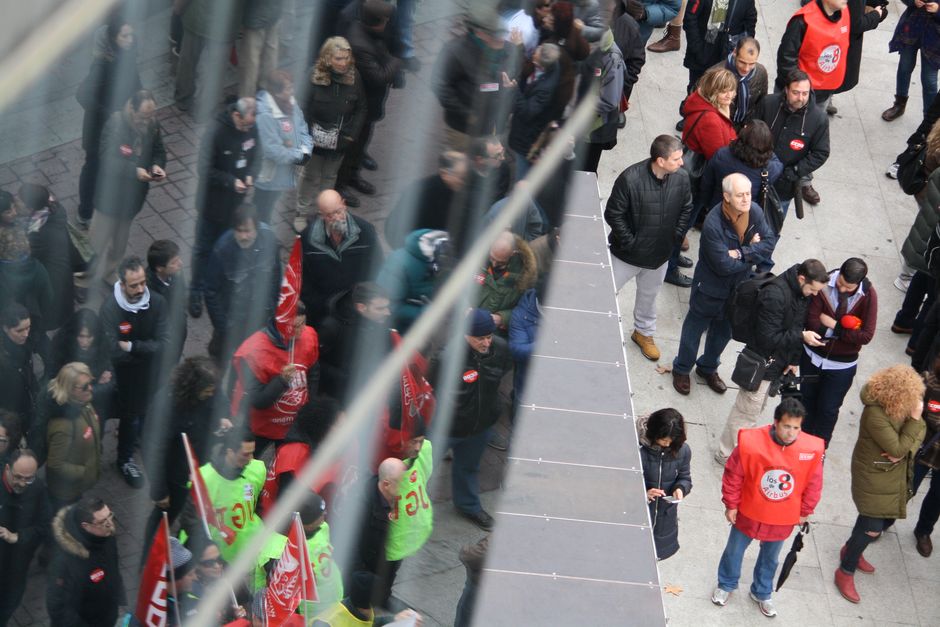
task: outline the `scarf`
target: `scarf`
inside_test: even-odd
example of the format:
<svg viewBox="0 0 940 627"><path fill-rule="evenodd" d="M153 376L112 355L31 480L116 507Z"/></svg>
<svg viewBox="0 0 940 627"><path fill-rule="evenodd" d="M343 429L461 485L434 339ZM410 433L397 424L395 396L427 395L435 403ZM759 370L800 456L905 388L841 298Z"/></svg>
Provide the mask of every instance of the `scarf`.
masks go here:
<svg viewBox="0 0 940 627"><path fill-rule="evenodd" d="M756 73L757 66L756 65L742 78L738 72L735 62L734 52L730 52L726 61L726 68L733 73L737 80L737 93L734 104L734 111L732 115L732 121L737 124L743 123L745 119L749 106L749 84Z"/></svg>
<svg viewBox="0 0 940 627"><path fill-rule="evenodd" d="M136 303L132 303L128 302L120 286L120 281L116 281L113 290L114 297L120 308L131 313L138 313L149 308L150 304L150 293L149 288L145 287L144 293L140 301Z"/></svg>
<svg viewBox="0 0 940 627"><path fill-rule="evenodd" d="M743 244L745 234L749 221L749 213L742 213L737 215L733 215L737 213L727 207L723 202L721 210L723 215L731 224L734 229L740 243Z"/></svg>

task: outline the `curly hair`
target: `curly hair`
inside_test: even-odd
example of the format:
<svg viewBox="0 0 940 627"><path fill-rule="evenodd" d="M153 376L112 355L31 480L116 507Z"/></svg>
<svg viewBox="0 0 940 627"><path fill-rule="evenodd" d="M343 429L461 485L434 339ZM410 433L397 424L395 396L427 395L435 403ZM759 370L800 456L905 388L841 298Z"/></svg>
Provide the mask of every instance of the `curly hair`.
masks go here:
<svg viewBox="0 0 940 627"><path fill-rule="evenodd" d="M882 407L890 419L897 421L903 420L910 416L912 410L919 399L923 398L925 390L925 385L920 375L910 366L899 364L877 371L866 384L868 396L875 402Z"/></svg>
<svg viewBox="0 0 940 627"><path fill-rule="evenodd" d="M761 120L752 120L745 125L736 139L732 140L729 146L730 153L746 165L755 169L766 167L773 155L773 137L767 124Z"/></svg>
<svg viewBox="0 0 940 627"><path fill-rule="evenodd" d="M326 86L330 85L333 78L331 60L336 52L345 51L350 52L350 62L345 73L335 78L337 82L353 86L356 77L355 58L348 40L340 36L335 36L327 39L320 48L319 55L311 73L311 84Z"/></svg>
<svg viewBox="0 0 940 627"><path fill-rule="evenodd" d="M218 377L218 371L212 360L205 356L194 356L186 359L174 369L171 380L174 404L178 407L185 408L193 407L200 402L199 396L203 391L216 384Z"/></svg>
<svg viewBox="0 0 940 627"><path fill-rule="evenodd" d="M711 68L700 78L697 84L697 89L700 95L713 106L718 108L718 103L717 99L719 94L729 91L737 91L737 81L732 73L727 69L723 67L719 68Z"/></svg>

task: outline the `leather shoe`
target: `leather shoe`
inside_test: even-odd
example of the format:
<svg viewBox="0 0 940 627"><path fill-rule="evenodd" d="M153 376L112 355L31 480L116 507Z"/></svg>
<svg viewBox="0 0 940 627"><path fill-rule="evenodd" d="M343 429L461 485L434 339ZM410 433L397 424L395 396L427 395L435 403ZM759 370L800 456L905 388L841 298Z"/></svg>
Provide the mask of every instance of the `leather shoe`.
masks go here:
<svg viewBox="0 0 940 627"><path fill-rule="evenodd" d="M679 287L690 288L692 284L692 279L689 277L684 275L677 270L668 271L664 279L665 282Z"/></svg>
<svg viewBox="0 0 940 627"><path fill-rule="evenodd" d="M711 390L719 394L724 394L727 390L726 384L716 372L706 374L696 367L695 371L698 376L702 378Z"/></svg>
<svg viewBox="0 0 940 627"><path fill-rule="evenodd" d="M814 189L812 185L808 185L802 187L801 191L803 199L808 203L812 205L818 205L821 199L818 192Z"/></svg>
<svg viewBox="0 0 940 627"><path fill-rule="evenodd" d="M636 331L634 331L631 336L631 340L639 347L644 357L652 361L658 361L661 355L660 351L655 344L653 337L643 335Z"/></svg>
<svg viewBox="0 0 940 627"><path fill-rule="evenodd" d="M875 567L865 559L863 555L859 557L858 562L856 566L856 570L864 573L871 574L875 573ZM840 551L840 562L844 557L845 553L847 549L847 545L843 545Z"/></svg>
<svg viewBox="0 0 940 627"><path fill-rule="evenodd" d="M860 603L860 597L855 587L853 575L845 572L840 568L837 568L835 572L835 585L843 597L847 600L853 603Z"/></svg>
<svg viewBox="0 0 940 627"><path fill-rule="evenodd" d="M691 384L690 375L686 374L681 374L673 371L673 387L679 394L687 396L690 394Z"/></svg>
<svg viewBox="0 0 940 627"><path fill-rule="evenodd" d="M203 310L202 301L202 294L198 292L192 292L189 297L188 310L189 315L193 318L199 318L202 314Z"/></svg>
<svg viewBox="0 0 940 627"><path fill-rule="evenodd" d="M361 202L358 197L351 193L347 188L341 188L336 190L339 192L348 208L357 208L361 206Z"/></svg>
<svg viewBox="0 0 940 627"><path fill-rule="evenodd" d="M376 190L375 186L361 178L358 176L349 181L349 186L361 193L367 195L371 195L375 194Z"/></svg>
<svg viewBox="0 0 940 627"><path fill-rule="evenodd" d="M926 558L932 554L932 541L929 535L922 535L915 533L916 545L917 550L920 555Z"/></svg>
<svg viewBox="0 0 940 627"><path fill-rule="evenodd" d="M482 509L477 512L467 512L460 510L458 510L459 515L473 523L483 530L486 531L491 531L494 525L494 518Z"/></svg>
<svg viewBox="0 0 940 627"><path fill-rule="evenodd" d="M692 259L684 255L679 254L677 264L681 268L690 268L694 266Z"/></svg>
<svg viewBox="0 0 940 627"><path fill-rule="evenodd" d="M682 242L680 245L680 251L685 252L689 250L690 246L689 242L687 237L684 237Z"/></svg>
<svg viewBox="0 0 940 627"><path fill-rule="evenodd" d="M361 167L367 170L374 171L378 169L378 165L376 161L368 154L364 153L360 159L360 163Z"/></svg>
<svg viewBox="0 0 940 627"><path fill-rule="evenodd" d="M892 324L891 331L896 334L905 335L912 335L913 329L909 327L904 327L896 324Z"/></svg>

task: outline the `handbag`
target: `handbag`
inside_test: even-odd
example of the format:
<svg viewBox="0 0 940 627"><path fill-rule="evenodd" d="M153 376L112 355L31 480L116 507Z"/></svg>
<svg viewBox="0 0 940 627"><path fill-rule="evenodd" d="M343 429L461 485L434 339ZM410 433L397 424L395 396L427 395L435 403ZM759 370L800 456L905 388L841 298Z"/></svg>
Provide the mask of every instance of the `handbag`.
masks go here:
<svg viewBox="0 0 940 627"><path fill-rule="evenodd" d="M759 387L765 375L770 362L752 349L746 347L739 353L731 378L734 383L738 384L740 388L750 392L756 391Z"/></svg>
<svg viewBox="0 0 940 627"><path fill-rule="evenodd" d="M689 175L691 186L693 199L697 198L701 180L707 161L704 155L698 153L691 148L684 141L682 142L683 150L683 167ZM690 137L695 127L706 112L702 112L696 119L686 133L686 137Z"/></svg>
<svg viewBox="0 0 940 627"><path fill-rule="evenodd" d="M763 210L765 218L774 231L778 236L781 232L785 216L781 208L779 197L774 187L769 183L769 172L765 169L760 173L761 181L759 194L760 204Z"/></svg>
<svg viewBox="0 0 940 627"><path fill-rule="evenodd" d="M336 150L338 143L340 128L342 124L342 119L339 124L330 129L324 128L319 123L314 122L310 128L310 132L313 142L315 148L326 150Z"/></svg>
<svg viewBox="0 0 940 627"><path fill-rule="evenodd" d="M904 151L897 156L896 161L898 163L897 180L905 194L914 195L923 190L927 183L928 175L925 168L925 163L927 146L925 142L908 146Z"/></svg>

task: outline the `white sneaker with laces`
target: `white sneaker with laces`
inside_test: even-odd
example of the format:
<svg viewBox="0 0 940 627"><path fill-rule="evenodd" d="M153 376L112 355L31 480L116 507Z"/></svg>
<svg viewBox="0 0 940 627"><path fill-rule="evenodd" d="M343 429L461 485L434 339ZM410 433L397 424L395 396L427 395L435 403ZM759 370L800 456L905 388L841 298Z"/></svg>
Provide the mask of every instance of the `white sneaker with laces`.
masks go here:
<svg viewBox="0 0 940 627"><path fill-rule="evenodd" d="M711 599L714 604L720 606L725 606L731 593L719 587L716 587L712 595Z"/></svg>
<svg viewBox="0 0 940 627"><path fill-rule="evenodd" d="M777 612L772 599L762 600L759 599L750 591L750 597L758 606L763 615L771 618L777 616Z"/></svg>
<svg viewBox="0 0 940 627"><path fill-rule="evenodd" d="M911 280L909 277L905 280L902 276L898 276L894 281L893 285L900 291L905 293L908 289Z"/></svg>

